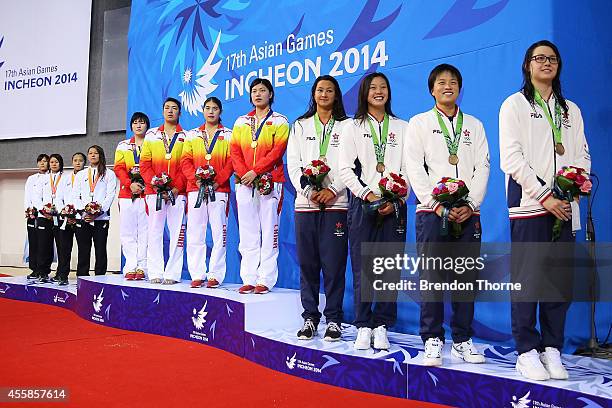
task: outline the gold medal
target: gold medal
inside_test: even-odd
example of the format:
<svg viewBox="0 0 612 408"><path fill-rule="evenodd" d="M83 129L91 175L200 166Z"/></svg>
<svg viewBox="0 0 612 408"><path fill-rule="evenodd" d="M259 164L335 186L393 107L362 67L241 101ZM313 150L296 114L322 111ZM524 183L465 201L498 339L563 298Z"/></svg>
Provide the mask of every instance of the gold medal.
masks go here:
<svg viewBox="0 0 612 408"><path fill-rule="evenodd" d="M457 155L455 154L450 154L448 160L451 165L457 165L459 161L459 159Z"/></svg>
<svg viewBox="0 0 612 408"><path fill-rule="evenodd" d="M562 143L556 143L555 146L555 150L558 155L564 155L565 151L565 149Z"/></svg>
<svg viewBox="0 0 612 408"><path fill-rule="evenodd" d="M376 172L381 173L381 174L385 171L385 167L384 163L380 162L378 162L376 166Z"/></svg>
<svg viewBox="0 0 612 408"><path fill-rule="evenodd" d="M255 149L257 147L258 143L256 140L253 140L251 144L251 148Z"/></svg>
<svg viewBox="0 0 612 408"><path fill-rule="evenodd" d="M167 160L171 160L172 156L171 153L166 153L165 155L165 159Z"/></svg>
<svg viewBox="0 0 612 408"><path fill-rule="evenodd" d="M211 161L212 155L208 153L205 155L205 159L209 161L210 159Z"/></svg>

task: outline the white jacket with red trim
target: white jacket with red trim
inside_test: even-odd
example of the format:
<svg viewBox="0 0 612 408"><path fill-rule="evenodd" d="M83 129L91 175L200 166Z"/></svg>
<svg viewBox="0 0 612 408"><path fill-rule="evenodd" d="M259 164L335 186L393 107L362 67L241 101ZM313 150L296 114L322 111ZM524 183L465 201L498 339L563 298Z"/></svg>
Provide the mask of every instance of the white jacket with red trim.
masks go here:
<svg viewBox="0 0 612 408"><path fill-rule="evenodd" d="M584 132L584 125L580 110L573 102L566 100L569 110L562 115L562 139L565 152L562 156L555 152L554 136L549 123L541 107L535 102L532 106L521 92L517 92L506 99L501 106L499 117L500 167L506 175L506 188L507 202L511 219L527 218L549 214L541 204L551 195L555 173L564 166L578 166L590 171L591 161L587 142ZM554 95L549 98L548 107L554 119L555 105Z"/></svg>

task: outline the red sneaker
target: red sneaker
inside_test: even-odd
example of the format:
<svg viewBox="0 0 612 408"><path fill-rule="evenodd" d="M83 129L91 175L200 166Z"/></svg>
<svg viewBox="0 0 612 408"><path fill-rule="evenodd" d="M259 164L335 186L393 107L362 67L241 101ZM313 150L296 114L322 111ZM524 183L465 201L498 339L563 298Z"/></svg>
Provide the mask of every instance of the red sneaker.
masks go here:
<svg viewBox="0 0 612 408"><path fill-rule="evenodd" d="M202 280L193 280L191 283L191 288L200 288L202 285Z"/></svg>
<svg viewBox="0 0 612 408"><path fill-rule="evenodd" d="M134 272L126 272L124 276L126 280L130 281L135 280L136 276L136 273Z"/></svg>
<svg viewBox="0 0 612 408"><path fill-rule="evenodd" d="M251 285L243 285L243 286L239 288L238 292L241 294L248 294L253 293L254 289L255 291L255 286Z"/></svg>
<svg viewBox="0 0 612 408"><path fill-rule="evenodd" d="M270 291L268 287L264 285L256 285L254 292L256 294L265 294L269 292Z"/></svg>
<svg viewBox="0 0 612 408"><path fill-rule="evenodd" d="M134 274L135 275L134 278L136 280L144 280L145 278L145 272L141 269L137 269Z"/></svg>
<svg viewBox="0 0 612 408"><path fill-rule="evenodd" d="M220 284L216 279L209 279L207 282L206 287L209 288L217 288L221 285Z"/></svg>

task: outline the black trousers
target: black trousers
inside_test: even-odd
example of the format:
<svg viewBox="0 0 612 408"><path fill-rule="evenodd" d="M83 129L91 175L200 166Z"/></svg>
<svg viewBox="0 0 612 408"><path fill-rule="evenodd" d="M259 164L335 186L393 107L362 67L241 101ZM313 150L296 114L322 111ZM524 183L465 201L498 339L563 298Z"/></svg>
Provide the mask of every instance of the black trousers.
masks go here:
<svg viewBox="0 0 612 408"><path fill-rule="evenodd" d="M353 276L354 303L355 315L354 325L359 328L364 327L375 328L383 324L388 328L396 324L397 316L397 292L394 293L395 299L391 299L387 295L384 301L379 301L371 285L375 275L372 270L362 270L362 263L361 244L367 242L378 243L405 242L406 238L405 222L406 216L406 205L401 205L400 210L400 221L398 222L393 214L384 216L381 223L378 222L377 212L373 213L365 213L362 207L363 201L355 196L350 196L349 203L348 221L349 227L349 246ZM375 301L362 300L362 277L364 285L363 290L366 295ZM389 276L389 281L396 281L399 277L399 272L396 276Z"/></svg>
<svg viewBox="0 0 612 408"><path fill-rule="evenodd" d="M319 301L320 275L322 270L326 303L324 313L327 322L341 323L343 319L343 304L345 285L345 276L348 248L348 234L346 226L347 211L319 211L315 212L295 212L295 227L297 252L300 268L300 288L301 300L304 311L301 316L305 319L311 318L317 325L320 320L321 314L318 309Z"/></svg>
<svg viewBox="0 0 612 408"><path fill-rule="evenodd" d="M512 331L517 351L520 355L533 349L544 351L545 347L563 348L566 314L571 302L521 301L513 297L511 305ZM513 244L511 258L511 269L513 281L524 283L524 287L529 287L536 283L538 279L545 280L549 271L560 272L559 268L554 269L546 264L541 264L544 258L541 253L546 248L554 257L556 246L552 241L552 231L555 219L552 214L539 217L511 220L511 239ZM558 242L575 242L571 229L571 222L564 222ZM551 243L545 246L513 245L517 243L536 243L534 242ZM568 280L573 278L556 276L552 279ZM539 316L540 331L535 327ZM540 251L540 253L530 253L530 246L535 251ZM526 277L525 271L530 272ZM567 245L560 248L567 249Z"/></svg>
<svg viewBox="0 0 612 408"><path fill-rule="evenodd" d="M38 235L36 231L36 219L32 219L28 218L27 221L28 252L28 258L29 268L34 274L38 273L37 260L38 262Z"/></svg>
<svg viewBox="0 0 612 408"><path fill-rule="evenodd" d="M480 216L473 216L462 224L462 235L458 237L440 235L441 218L434 213L423 213L417 213L415 222L416 230L416 238L418 254L423 254L426 258L439 257L443 259L447 257L465 257L478 258L480 251L481 233ZM430 338L439 338L443 341L445 340L444 321L444 311L443 292L421 292L420 315L420 333L423 343ZM450 322L452 338L455 343L465 342L473 336L472 324L474 313L474 293L465 291L460 293L451 293L451 302L452 314ZM424 279L430 282L451 282L455 280L462 283L475 283L477 276L475 269L462 271L460 274L453 271L431 269L420 271L420 279Z"/></svg>
<svg viewBox="0 0 612 408"><path fill-rule="evenodd" d="M45 218L39 218L37 225L38 252L37 263L38 272L39 276L49 276L51 266L53 259L53 246L54 242L57 249L58 259L58 264L56 277L60 279L67 279L70 271L70 263L73 235L72 228L67 225L65 230L60 229L61 219L58 226L54 225L53 221Z"/></svg>
<svg viewBox="0 0 612 408"><path fill-rule="evenodd" d="M83 220L79 220L75 227L75 232L78 248L77 276L89 276L91 250L92 242L95 250L95 264L94 269L95 275L102 275L106 274L107 268L107 243L109 220L95 221L93 226Z"/></svg>

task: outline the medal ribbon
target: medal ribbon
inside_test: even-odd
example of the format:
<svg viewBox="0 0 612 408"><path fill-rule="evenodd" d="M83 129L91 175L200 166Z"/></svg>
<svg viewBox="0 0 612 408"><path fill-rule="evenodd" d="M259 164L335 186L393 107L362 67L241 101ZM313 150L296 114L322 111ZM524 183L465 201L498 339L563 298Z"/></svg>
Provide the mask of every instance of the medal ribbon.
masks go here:
<svg viewBox="0 0 612 408"><path fill-rule="evenodd" d="M315 127L316 133L319 139L319 157L325 157L327 153L329 145L331 133L332 132L335 121L332 116L328 122L325 134L323 135L322 123L319 118L318 113L315 113L314 118Z"/></svg>
<svg viewBox="0 0 612 408"><path fill-rule="evenodd" d="M209 145L208 138L208 134L206 130L204 129L202 133L202 138L204 142L205 146L206 153L208 154L212 154L212 152L217 141L218 137L222 130L221 128L218 128L213 137Z"/></svg>
<svg viewBox="0 0 612 408"><path fill-rule="evenodd" d="M97 173L94 181L92 178L91 168L89 168L88 171L88 179L90 191L90 197L94 198L93 197L94 191L96 186L98 182L100 177L100 173L98 171Z"/></svg>
<svg viewBox="0 0 612 408"><path fill-rule="evenodd" d="M50 182L52 194L52 202L53 200L53 199L56 195L57 187L61 179L62 175L60 172L59 177L55 178L54 178L52 174L50 172ZM58 174L56 173L55 175L57 176Z"/></svg>
<svg viewBox="0 0 612 408"><path fill-rule="evenodd" d="M175 132L169 145L168 144L167 136L163 131L162 134L162 138L164 145L166 153L167 154L171 154L175 143L176 143L178 136L178 132Z"/></svg>
<svg viewBox="0 0 612 408"><path fill-rule="evenodd" d="M444 136L446 142L449 155L457 155L459 144L461 137L463 122L463 114L458 108L457 123L453 137L455 138L451 139L449 130L446 126L438 109L434 106L433 110L437 117L439 125Z"/></svg>
<svg viewBox="0 0 612 408"><path fill-rule="evenodd" d="M555 121L553 121L548 106L538 91L536 89L535 93L534 98L537 104L542 108L551 128L553 132L554 138L556 144L562 144L561 121L561 109L558 102L555 97Z"/></svg>
<svg viewBox="0 0 612 408"><path fill-rule="evenodd" d="M135 142L133 145L133 152L134 162L137 166L138 165L140 160L141 149Z"/></svg>
<svg viewBox="0 0 612 408"><path fill-rule="evenodd" d="M374 146L376 157L378 163L384 163L385 151L388 132L389 122L389 116L385 113L383 121L382 131L380 137L380 142L378 136L371 120L368 115L368 122L370 129Z"/></svg>
<svg viewBox="0 0 612 408"><path fill-rule="evenodd" d="M262 130L263 126L272 114L273 112L271 108L265 117L261 122L257 130L255 132L255 119L256 121L255 114L251 119L252 140L253 141L257 141L259 137Z"/></svg>

